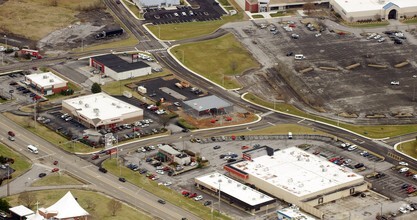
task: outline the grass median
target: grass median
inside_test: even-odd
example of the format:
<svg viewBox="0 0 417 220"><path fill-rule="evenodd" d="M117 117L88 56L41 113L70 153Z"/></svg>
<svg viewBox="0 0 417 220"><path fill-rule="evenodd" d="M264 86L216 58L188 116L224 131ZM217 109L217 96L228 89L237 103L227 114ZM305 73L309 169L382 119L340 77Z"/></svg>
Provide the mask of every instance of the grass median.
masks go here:
<svg viewBox="0 0 417 220"><path fill-rule="evenodd" d="M257 130L248 131L240 133L234 134L237 135L271 135L288 134L288 132L292 132L294 135L299 134L308 134L321 135L325 135L326 133L307 127L295 124L281 124L273 126Z"/></svg>
<svg viewBox="0 0 417 220"><path fill-rule="evenodd" d="M235 78L235 76L240 74L247 70L251 69L258 68L259 64L246 49L235 38L231 33L218 38L200 42L181 45L171 49L171 53L181 62L186 66L195 72L216 83L228 89L235 89L240 87L240 85Z"/></svg>
<svg viewBox="0 0 417 220"><path fill-rule="evenodd" d="M269 108L279 111L294 115L295 115L326 123L346 129L354 132L361 135L371 138L382 138L391 137L417 132L417 127L415 124L409 125L373 125L368 126L356 125L342 123L321 117L309 114L300 110L293 106L285 103L275 103L266 101L252 94L248 93L243 97L250 101Z"/></svg>
<svg viewBox="0 0 417 220"><path fill-rule="evenodd" d="M413 140L408 142L402 143L401 144L397 146L397 150L401 151L401 152L406 154L416 159L417 159L417 140Z"/></svg>
<svg viewBox="0 0 417 220"><path fill-rule="evenodd" d="M65 173L53 172L55 173L50 173L46 176L42 178L37 180L31 184L32 187L45 186L51 186L70 185L82 185L83 183L75 178L74 178L69 175Z"/></svg>
<svg viewBox="0 0 417 220"><path fill-rule="evenodd" d="M94 152L100 150L97 148L93 148L79 142L74 143L70 141L62 136L39 123L36 123L36 128L33 126L35 122L29 117L25 116L18 116L11 113L3 113L6 117L33 133L49 142L54 145L61 148L66 151L70 152L74 152L87 153Z"/></svg>
<svg viewBox="0 0 417 220"><path fill-rule="evenodd" d="M242 20L243 16L242 11L237 14L232 16L223 16L221 20L210 21L196 22L190 22L170 24L158 25L147 25L148 29L156 36L162 40L180 40L194 38L210 34L214 32L223 25L229 22L232 22Z"/></svg>
<svg viewBox="0 0 417 220"><path fill-rule="evenodd" d="M155 219L146 213L135 209L129 206L122 203L121 209L117 212L115 216L112 216L108 207L108 204L112 198L103 194L91 191L83 190L68 189L62 190L46 190L30 192L29 193L35 196L36 200L40 203L38 204L39 208L44 207L49 207L60 199L69 191L70 191L77 200L80 205L90 214L89 219L112 220L120 220L135 219L148 220ZM19 194L4 198L10 203L11 207L12 206L22 205L18 201ZM36 209L36 205L32 205L34 206L28 208Z"/></svg>
<svg viewBox="0 0 417 220"><path fill-rule="evenodd" d="M22 155L12 150L8 147L2 144L0 144L0 154L1 156L14 159L14 163L9 165L11 166L10 167L14 169L16 171L12 174L13 178L15 178L19 176L23 173L27 171L31 166L31 165L28 159ZM3 181L3 183L6 183L8 181Z"/></svg>
<svg viewBox="0 0 417 220"><path fill-rule="evenodd" d="M180 193L173 190L162 185L158 185L158 183L147 178L143 175L139 174L138 172L134 172L127 168L123 166L117 166L117 159L109 159L104 161L102 165L104 167L111 173L115 175L124 177L128 181L133 184L167 201L204 219L210 219L211 215L211 209L202 205L201 203L188 198L182 196ZM216 219L232 219L215 211L214 210L213 215Z"/></svg>

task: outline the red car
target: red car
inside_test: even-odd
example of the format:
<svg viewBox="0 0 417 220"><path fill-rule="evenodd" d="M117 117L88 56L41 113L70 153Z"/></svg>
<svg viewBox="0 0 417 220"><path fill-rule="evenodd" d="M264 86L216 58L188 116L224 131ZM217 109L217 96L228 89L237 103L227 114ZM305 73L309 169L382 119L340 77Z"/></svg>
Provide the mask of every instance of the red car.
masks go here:
<svg viewBox="0 0 417 220"><path fill-rule="evenodd" d="M58 161L54 161L53 164L53 165L57 165L58 163Z"/></svg>
<svg viewBox="0 0 417 220"><path fill-rule="evenodd" d="M8 131L8 135L12 137L16 136L14 135L16 134L12 131Z"/></svg>
<svg viewBox="0 0 417 220"><path fill-rule="evenodd" d="M183 192L182 190L182 195L190 194L189 193L189 192L184 190Z"/></svg>
<svg viewBox="0 0 417 220"><path fill-rule="evenodd" d="M94 154L91 158L93 160L95 160L99 158L99 155L98 154Z"/></svg>
<svg viewBox="0 0 417 220"><path fill-rule="evenodd" d="M337 157L333 158L332 158L328 161L333 162L337 160L339 160L339 158Z"/></svg>
<svg viewBox="0 0 417 220"><path fill-rule="evenodd" d="M242 146L241 149L244 150L249 149L249 146Z"/></svg>
<svg viewBox="0 0 417 220"><path fill-rule="evenodd" d="M59 170L59 168L54 168L53 167L52 172L58 172Z"/></svg>
<svg viewBox="0 0 417 220"><path fill-rule="evenodd" d="M189 195L189 198L193 198L197 196L197 193L193 193Z"/></svg>

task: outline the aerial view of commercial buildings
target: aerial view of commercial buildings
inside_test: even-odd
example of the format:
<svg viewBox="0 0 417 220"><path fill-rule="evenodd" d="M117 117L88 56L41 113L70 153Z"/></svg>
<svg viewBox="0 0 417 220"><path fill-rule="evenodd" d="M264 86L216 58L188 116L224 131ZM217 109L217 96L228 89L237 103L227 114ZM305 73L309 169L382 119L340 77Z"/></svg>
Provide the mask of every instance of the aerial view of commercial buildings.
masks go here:
<svg viewBox="0 0 417 220"><path fill-rule="evenodd" d="M70 0L0 0L0 219L48 220L53 219L182 219L277 219L281 220L320 219L328 220L417 219L417 62L417 0Z"/></svg>

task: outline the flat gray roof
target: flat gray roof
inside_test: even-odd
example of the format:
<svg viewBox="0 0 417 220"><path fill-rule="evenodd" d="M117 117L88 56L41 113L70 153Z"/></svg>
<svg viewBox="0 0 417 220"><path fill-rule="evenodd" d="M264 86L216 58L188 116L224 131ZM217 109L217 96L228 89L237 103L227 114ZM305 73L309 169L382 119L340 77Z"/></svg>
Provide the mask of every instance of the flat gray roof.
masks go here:
<svg viewBox="0 0 417 220"><path fill-rule="evenodd" d="M195 99L186 101L183 103L195 110L200 111L209 110L214 108L217 109L224 108L232 106L232 104L214 95L210 95L212 96L207 96L200 98Z"/></svg>

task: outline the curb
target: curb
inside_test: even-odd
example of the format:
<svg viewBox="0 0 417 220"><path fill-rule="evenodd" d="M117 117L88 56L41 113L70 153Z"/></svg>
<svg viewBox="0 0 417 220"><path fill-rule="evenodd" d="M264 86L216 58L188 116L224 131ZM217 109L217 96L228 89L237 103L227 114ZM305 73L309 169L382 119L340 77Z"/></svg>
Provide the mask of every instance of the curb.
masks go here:
<svg viewBox="0 0 417 220"><path fill-rule="evenodd" d="M370 138L357 133L341 127L317 120L315 120L292 114L291 114L273 109L268 107L266 107L257 103L255 103L249 100L244 97L249 92L246 92L241 95L241 99L247 102L262 108L272 111L289 116L295 117L301 119L321 124L335 128L351 133L361 137L367 140L371 140L376 141L387 139L388 138L376 139Z"/></svg>
<svg viewBox="0 0 417 220"><path fill-rule="evenodd" d="M404 153L397 149L400 144L413 141L416 139L409 139L411 140L407 140L399 142L394 145L394 150L398 153L414 161L417 161L417 159L410 156Z"/></svg>
<svg viewBox="0 0 417 220"><path fill-rule="evenodd" d="M120 1L127 11L137 20L142 20L136 16L129 8L129 6L128 8L123 0ZM135 4L134 6L136 6Z"/></svg>

